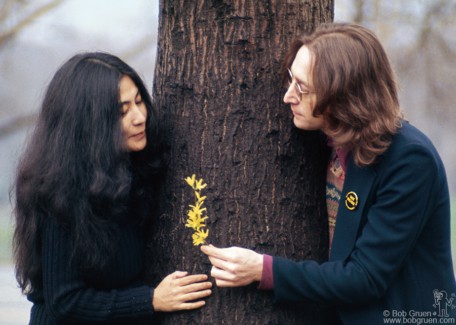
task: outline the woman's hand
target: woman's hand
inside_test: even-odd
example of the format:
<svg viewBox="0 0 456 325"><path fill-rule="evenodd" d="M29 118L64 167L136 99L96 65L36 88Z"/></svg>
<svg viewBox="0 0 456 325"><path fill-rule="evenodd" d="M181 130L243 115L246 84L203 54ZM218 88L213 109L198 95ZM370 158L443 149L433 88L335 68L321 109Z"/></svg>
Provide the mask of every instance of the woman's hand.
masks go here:
<svg viewBox="0 0 456 325"><path fill-rule="evenodd" d="M217 248L211 245L212 246L203 245L201 248L202 252L208 255L209 259L213 266L211 272L211 276L215 278L217 286L222 287L233 287L244 286L256 281L260 281L263 269L263 256L253 251L246 249L237 247L223 248Z"/></svg>
<svg viewBox="0 0 456 325"><path fill-rule="evenodd" d="M177 271L165 277L155 289L152 303L155 311L168 312L182 310L188 310L200 308L206 304L204 300L194 301L209 296L211 293L212 282L202 282L207 280L208 276L204 274L188 275L188 272Z"/></svg>

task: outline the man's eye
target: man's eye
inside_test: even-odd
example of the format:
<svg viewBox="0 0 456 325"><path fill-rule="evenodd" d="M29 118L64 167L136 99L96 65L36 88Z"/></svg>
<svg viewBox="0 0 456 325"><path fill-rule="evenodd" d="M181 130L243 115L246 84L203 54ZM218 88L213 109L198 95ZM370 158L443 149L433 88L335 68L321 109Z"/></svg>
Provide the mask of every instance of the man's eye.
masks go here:
<svg viewBox="0 0 456 325"><path fill-rule="evenodd" d="M297 87L300 93L304 95L309 95L311 92L307 89L301 84L297 84Z"/></svg>

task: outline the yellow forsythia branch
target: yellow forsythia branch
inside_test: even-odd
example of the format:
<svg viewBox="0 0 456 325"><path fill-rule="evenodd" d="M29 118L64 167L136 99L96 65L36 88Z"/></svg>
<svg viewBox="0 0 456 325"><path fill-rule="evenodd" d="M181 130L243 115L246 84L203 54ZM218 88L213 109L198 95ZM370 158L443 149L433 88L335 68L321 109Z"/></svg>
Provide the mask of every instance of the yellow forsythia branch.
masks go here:
<svg viewBox="0 0 456 325"><path fill-rule="evenodd" d="M193 229L194 231L192 237L193 241L193 245L196 246L206 243L206 238L208 237L209 231L204 229L206 227L205 220L208 219L207 215L203 216L207 210L203 206L206 196L201 196L201 191L208 186L206 185L202 179L197 180L195 173L191 177L187 177L185 180L189 186L191 186L194 192L196 201L194 205L189 205L190 209L187 214L188 218L187 218L185 226Z"/></svg>

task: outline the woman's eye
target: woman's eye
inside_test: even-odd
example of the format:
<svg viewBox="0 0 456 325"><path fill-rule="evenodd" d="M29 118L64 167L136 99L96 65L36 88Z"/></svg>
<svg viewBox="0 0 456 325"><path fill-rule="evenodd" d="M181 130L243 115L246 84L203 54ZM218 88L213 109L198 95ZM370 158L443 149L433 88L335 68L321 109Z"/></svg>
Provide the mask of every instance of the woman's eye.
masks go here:
<svg viewBox="0 0 456 325"><path fill-rule="evenodd" d="M135 99L135 104L138 105L142 104L143 102L142 97L139 97Z"/></svg>
<svg viewBox="0 0 456 325"><path fill-rule="evenodd" d="M128 112L128 109L122 108L121 107L120 112L121 116L125 116Z"/></svg>

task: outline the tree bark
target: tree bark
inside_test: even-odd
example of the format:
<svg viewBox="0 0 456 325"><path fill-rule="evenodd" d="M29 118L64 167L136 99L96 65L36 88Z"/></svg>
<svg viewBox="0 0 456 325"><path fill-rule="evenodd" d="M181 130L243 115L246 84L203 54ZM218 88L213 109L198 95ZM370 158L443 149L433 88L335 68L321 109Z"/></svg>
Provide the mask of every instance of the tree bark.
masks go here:
<svg viewBox="0 0 456 325"><path fill-rule="evenodd" d="M188 205L194 203L193 192L183 180L194 173L209 185L203 191L206 196L208 242L220 247L241 246L263 253L283 256L294 260L311 259L319 261L328 260L328 235L325 199L326 147L322 135L314 132L299 132L293 125L290 109L282 103L284 92L280 82L279 70L285 51L292 40L301 33L313 29L318 23L333 21L333 0L258 1L248 0L178 1L160 0L158 52L154 80L153 96L160 111L164 114L165 138L169 148L169 163L161 198L160 215L152 226L147 276L157 282L174 270L184 270L193 273L210 273L209 261L192 242L192 230L184 226L187 218ZM201 310L161 314L162 324L328 324L331 314L325 306L312 303L277 305L272 302L272 292L257 290L257 283L244 288L214 288L212 295Z"/></svg>

